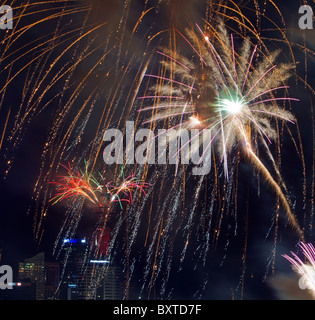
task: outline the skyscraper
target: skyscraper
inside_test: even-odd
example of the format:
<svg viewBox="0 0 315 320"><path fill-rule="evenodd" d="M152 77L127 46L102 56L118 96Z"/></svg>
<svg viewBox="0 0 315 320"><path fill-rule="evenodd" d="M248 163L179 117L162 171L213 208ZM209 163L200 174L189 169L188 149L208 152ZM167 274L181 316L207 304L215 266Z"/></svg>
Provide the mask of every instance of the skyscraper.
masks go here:
<svg viewBox="0 0 315 320"><path fill-rule="evenodd" d="M46 279L45 284L45 299L53 299L57 297L56 294L60 279L60 263L56 262L51 262L45 261L45 275Z"/></svg>
<svg viewBox="0 0 315 320"><path fill-rule="evenodd" d="M45 255L43 251L34 256L19 263L18 278L20 283L20 287L35 287L35 300L45 300L54 298L59 281L60 277L60 272L59 268L60 264L57 262L49 262L45 261Z"/></svg>
<svg viewBox="0 0 315 320"><path fill-rule="evenodd" d="M103 276L96 291L95 300L121 300L123 297L124 283L125 283L123 275L121 270L119 267L109 264L104 270Z"/></svg>
<svg viewBox="0 0 315 320"><path fill-rule="evenodd" d="M60 299L65 300L113 300L122 299L123 294L123 280L122 273L119 268L115 266L106 258L110 239L110 228L105 228L104 232L98 231L95 238L89 242L86 238L82 238L65 239L63 248L64 258L64 266L60 290ZM94 251L98 252L96 259ZM93 247L98 249L92 250Z"/></svg>
<svg viewBox="0 0 315 320"><path fill-rule="evenodd" d="M45 262L44 253L42 252L34 256L19 263L19 281L29 281L34 284L35 284L36 288L36 300L45 300Z"/></svg>
<svg viewBox="0 0 315 320"><path fill-rule="evenodd" d="M85 281L86 273L85 275L86 264L89 248L87 244L87 240L83 238L72 238L70 239L64 239L63 254L63 265L62 278L60 288L60 299L65 300L86 300L86 286Z"/></svg>

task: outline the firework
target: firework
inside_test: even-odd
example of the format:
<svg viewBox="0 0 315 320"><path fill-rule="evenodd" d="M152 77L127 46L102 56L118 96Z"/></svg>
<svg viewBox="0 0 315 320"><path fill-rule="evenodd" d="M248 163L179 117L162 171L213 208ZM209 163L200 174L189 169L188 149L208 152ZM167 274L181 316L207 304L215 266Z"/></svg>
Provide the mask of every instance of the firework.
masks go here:
<svg viewBox="0 0 315 320"><path fill-rule="evenodd" d="M61 165L66 169L68 174L60 177L60 180L57 182L51 182L49 183L57 185L57 192L55 196L51 200L53 204L65 199L72 198L80 197L81 196L90 201L94 204L99 204L98 193L102 193L105 186L99 184L97 180L87 169L87 163L86 168L83 172L81 171L74 171L69 162L68 167Z"/></svg>
<svg viewBox="0 0 315 320"><path fill-rule="evenodd" d="M61 165L66 169L68 174L60 177L59 181L49 183L57 185L57 192L51 200L52 204L55 204L62 200L70 198L74 198L74 199L82 197L99 207L109 207L114 202L119 202L122 209L122 202L133 203L133 193L137 188L146 195L145 188L151 185L142 180L138 180L132 172L126 179L123 172L121 173L123 180L120 185L116 186L112 181L106 183L103 177L99 172L102 182L99 182L88 170L88 164L85 162L85 171L74 171L68 163L68 167Z"/></svg>
<svg viewBox="0 0 315 320"><path fill-rule="evenodd" d="M192 136L190 141L197 140L202 132L211 134L210 143L204 148L201 160L209 151L214 144L224 166L225 177L228 181L229 163L229 156L233 157L233 151L239 144L253 164L263 175L265 179L274 189L283 205L289 219L302 238L303 233L299 225L281 188L264 165L257 155L259 141L264 145L269 157L274 161L268 146L277 138L276 121L281 121L294 124L294 116L278 104L299 100L286 95L289 88L285 83L290 76L291 65L285 64L275 65L278 52L266 55L260 50L258 59L257 54L259 50L257 44L253 49L249 39L244 39L241 52L236 51L234 36L229 36L224 25L220 24L219 29L207 34L196 24L200 37L194 31L188 30L189 39L176 29L178 34L188 43L198 61L198 64L176 53L168 51L164 53L157 52L165 57L162 63L166 70L174 77L158 76L146 73L147 77L157 79L161 84L155 87L156 99L164 98L163 102L157 102L153 106L140 109L141 112L151 110L154 114L144 123L161 121L167 119L177 119L176 125L170 128L180 130L187 128L200 128L200 132Z"/></svg>
<svg viewBox="0 0 315 320"><path fill-rule="evenodd" d="M124 4L120 1L106 2L87 0L77 3L70 0L30 2L26 1L12 2L14 13L13 30L4 31L1 39L0 52L1 75L0 100L2 127L0 146L1 151L5 150L6 166L4 176L8 175L14 162L15 152L22 143L26 130L38 115L44 115L48 109L50 114L48 118L44 116L46 140L41 151L41 162L33 191L34 233L37 240L41 237L50 206L49 201L51 197L49 184L54 178L61 162L65 159L73 159L77 157L77 149L83 156L75 161L89 160L91 165L95 165L101 151L103 132L119 118L121 123L129 114L128 108L132 103L139 84L143 66L147 63L147 59L143 59L147 49L145 42L134 50L137 39L145 38L150 43L155 37L155 32L150 32L143 36L142 27L153 8L144 4L143 10L135 20L130 11L130 0ZM21 78L24 82L17 96L19 100L12 109L10 90L17 90L16 81ZM89 128L90 119L97 115L98 124ZM82 186L77 191L85 190L92 200L96 202L94 195ZM139 69L132 68L132 64L140 60ZM62 182L69 187L67 180Z"/></svg>
<svg viewBox="0 0 315 320"><path fill-rule="evenodd" d="M121 204L122 201L126 201L128 203L132 204L133 202L133 192L137 189L142 190L140 191L146 195L147 195L146 191L143 189L149 186L151 185L143 180L138 180L134 175L134 173L132 173L127 177L125 178L124 174L122 169L122 178L123 180L120 185L116 186L114 186L111 181L107 184L108 192L110 193L111 197L111 202L117 202L117 201Z"/></svg>
<svg viewBox="0 0 315 320"><path fill-rule="evenodd" d="M304 289L306 288L310 290L315 299L315 250L314 246L310 243L305 243L301 242L299 246L307 262L305 262L296 254L292 251L291 253L293 257L286 255L282 256L287 259L292 265L296 272L301 276L300 283L300 287Z"/></svg>
<svg viewBox="0 0 315 320"><path fill-rule="evenodd" d="M198 238L200 246L196 247L196 256L206 269L207 257L213 243L214 247L227 217L235 216L235 235L237 231L238 156L232 159L236 145L240 145L263 176L274 188L294 224L294 216L290 214L290 206L282 190L286 190L276 165L281 161L277 158L273 163L278 179L273 178L258 156L258 140L267 145L280 133L270 122L272 118L286 125L295 120L290 113L279 108L279 97L290 89L279 79L288 73L277 66L273 68L276 55L262 54L261 48L267 49L264 43L256 48L248 41L244 41L244 49L240 52L240 42L245 35L274 44L288 52L287 59L295 63L292 47L301 49L307 67L307 57L315 53L299 43L293 45L287 41L283 16L274 1L248 1L212 0L183 2L158 0L133 6L131 0L106 2L93 0L76 1L61 0L36 2L12 1L14 12L14 29L4 32L0 47L1 80L0 97L2 128L0 147L6 160L5 177L14 165L16 149L23 144L26 131L36 121L44 123L43 141L37 178L34 185L31 212L34 213L34 237L40 242L47 227L51 228L48 218L52 203L67 201L66 220L60 234L74 235L83 212L83 200L94 208L103 206L101 213L109 212L111 203L128 204L126 214L119 215L113 233L118 239L109 250L111 256L121 260L121 251L126 250L124 265L128 285L140 258L145 259L142 292L148 287L162 297L167 297L167 280L171 279L177 252L185 245L180 254L180 263L184 261L188 245L194 236ZM138 166L136 175L151 182L156 188L151 188L146 201L141 201L146 183L136 179L133 174L116 179L120 166L110 168L114 181L109 183L94 169L99 163L102 146L103 132L113 126L124 126L125 119L143 120L132 108L144 75L158 80L157 93L152 96L148 86L139 101L143 104L154 98L154 115L149 122L160 119L172 127L178 118L175 128L209 128L227 178L222 185L215 165L215 174L192 181L189 172L182 170L174 177L168 165L151 170L152 166ZM209 28L207 32L189 36L189 46L195 57L187 59L177 54L174 25L181 30L192 21L200 21L200 12ZM91 165L89 170L75 170L69 166L60 181L52 183L58 190L52 197L51 182L59 169L59 163L69 159L78 164L87 158ZM159 49L158 55L165 60L159 77L147 72L153 48L166 44L174 47L169 51ZM301 139L295 146L303 163L303 211L306 206L306 173ZM220 36L212 27L217 25L219 17L225 20L225 27L231 29L236 38ZM149 215L144 249L134 250L136 242ZM272 34L265 27L262 20L273 23ZM246 98L255 79L265 74ZM262 60L270 64L260 68L258 62ZM269 99L273 100L255 105L249 104ZM257 92L265 86L270 92ZM209 156L209 145L202 156ZM277 24L270 21L275 13ZM159 292L159 276L163 281ZM12 93L18 101L12 102ZM246 257L247 244L242 255ZM125 238L118 236L127 231ZM256 22L249 20L254 14ZM151 24L153 20L165 22ZM106 220L104 213L99 219Z"/></svg>

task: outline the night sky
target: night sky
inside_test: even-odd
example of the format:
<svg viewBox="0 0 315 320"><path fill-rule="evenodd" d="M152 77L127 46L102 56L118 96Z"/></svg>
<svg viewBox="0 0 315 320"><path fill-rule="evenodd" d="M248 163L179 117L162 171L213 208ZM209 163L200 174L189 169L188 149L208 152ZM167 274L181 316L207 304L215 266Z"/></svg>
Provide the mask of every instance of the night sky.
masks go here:
<svg viewBox="0 0 315 320"><path fill-rule="evenodd" d="M180 249L174 251L173 271L168 284L168 294L162 299L203 299L208 300L255 299L259 300L295 298L304 293L289 289L290 283L294 287L298 279L288 262L280 255L297 250L298 237L281 212L280 214L274 273L270 264L274 238L272 226L275 203L275 197L268 185L261 183L259 196L257 196L257 180L249 177L254 172L246 161L241 161L239 169L239 201L237 233L234 234L235 227L233 218L227 216L222 226L219 240L216 245L209 250L206 266L197 261L196 251L202 238L193 238L190 244L182 268L178 263ZM41 165L41 155L58 106L55 97L64 85L58 81L41 101L42 106L53 98L53 102L41 112L36 112L31 121L27 122L21 135L22 139L17 148L13 148L9 136L14 127L14 117L22 103L21 93L25 84L26 71L15 78L8 87L0 111L2 131L9 108L11 108L11 115L0 152L1 193L0 210L0 246L2 253L0 264L8 264L14 267L15 275L18 262L44 251L49 260L54 261L53 250L56 239L64 220L64 207L60 204L49 208L42 240L39 244L34 238L34 211L36 207L33 200L33 190ZM303 188L303 166L289 135L283 138L281 174L288 187L288 193L300 223L306 227L306 242L314 242L315 238L308 229L312 209L313 157L313 140L312 105L315 101L309 89L301 83L290 79L290 95L302 101L292 104L292 112L298 120L305 161L306 183L306 200L304 209ZM143 52L145 46L144 37L167 27L172 19L178 29L183 30L188 20L200 23L204 13L204 1L161 1L158 13L151 11L141 25L126 58L133 57L131 70L136 71L141 62L141 55L137 56L134 52ZM82 137L87 146L93 138L94 132L88 128L95 128L107 95L111 94L109 81L103 86L99 80L116 58L114 52L88 81L80 96L81 102L88 98L88 93L97 88L100 94L89 123ZM315 51L315 30L306 30L303 34L298 27L298 15L299 1L275 1L283 13L288 40ZM119 24L124 1L92 1L86 0L81 3L92 4L94 9L87 20L97 23L109 20L113 31ZM11 52L27 43L54 32L57 21L51 20L29 30L12 45ZM74 82L69 85L68 96L99 55L99 51L95 53L85 60L73 73ZM125 30L130 31L142 11L144 1L131 1ZM305 78L305 52L297 46L293 46L299 76ZM63 27L65 32L79 26L85 14L65 18ZM310 87L314 87L314 61L313 53L307 59L307 80ZM136 289L141 287L142 269L135 267L133 284ZM127 76L121 90L129 90L135 73L131 71ZM168 44L168 37L161 36L158 41L151 43L152 49ZM146 228L140 232L140 240L136 243L143 258L146 254L141 244ZM72 59L71 53L67 53L57 65L61 67ZM247 231L246 266L241 258L244 253L244 236ZM14 64L13 71L18 69L29 61L25 58ZM267 41L271 49L282 48L281 43L274 41ZM250 8L255 8L254 1L235 1ZM62 46L52 50L51 61L61 53ZM105 37L100 33L94 41L93 45L101 44ZM117 108L112 123L116 122L124 111ZM271 18L281 23L270 4L266 9L275 14ZM151 298L159 298L159 284L152 293ZM7 74L3 71L0 75L1 88L5 82ZM255 11L249 11L249 19L256 23ZM4 174L11 159L14 160L8 174ZM25 25L39 17L25 18ZM264 35L273 38L273 31L267 31ZM0 29L0 38L9 33ZM265 21L262 29L272 28ZM83 151L78 148L72 153L78 155ZM20 1L13 1L12 7L18 6ZM27 71L32 72L33 63Z"/></svg>

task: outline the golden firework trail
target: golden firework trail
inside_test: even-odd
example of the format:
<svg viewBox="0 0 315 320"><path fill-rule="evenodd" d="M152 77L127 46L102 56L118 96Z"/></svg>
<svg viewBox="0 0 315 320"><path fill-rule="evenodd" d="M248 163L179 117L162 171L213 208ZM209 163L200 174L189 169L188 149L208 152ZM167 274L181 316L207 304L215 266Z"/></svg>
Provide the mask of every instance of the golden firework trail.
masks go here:
<svg viewBox="0 0 315 320"><path fill-rule="evenodd" d="M191 138L190 142L195 139L199 140L200 134L206 131L211 135L211 141L204 149L201 159L210 151L211 144L215 144L224 165L225 176L228 180L228 157L233 155L233 151L238 145L242 146L254 164L279 197L290 222L303 239L303 232L299 225L281 188L253 150L252 144L258 149L257 137L262 140L267 152L272 159L267 143L271 144L276 136L275 120L294 123L294 116L277 103L282 102L300 101L286 95L289 88L285 83L289 78L292 66L285 64L276 65L277 52L267 56L260 52L264 56L255 63L253 62L258 50L257 44L251 52L250 40L244 39L241 53L236 51L233 35L229 36L222 22L217 30L205 34L197 24L196 26L201 35L201 40L195 32L187 30L190 40L177 30L176 31L185 41L193 51L200 63L196 65L184 57L172 52L160 53L167 59L162 61L165 68L173 77L146 74L147 77L164 82L156 88L155 94L147 97L163 98L163 102L157 103L150 107L140 108L141 112L153 111L152 117L143 123L162 121L166 118L178 118L177 124L166 130L196 127L201 128L200 132ZM284 96L275 95L279 92L284 92ZM184 149L187 143L179 149Z"/></svg>
<svg viewBox="0 0 315 320"><path fill-rule="evenodd" d="M146 181L154 187L148 191L150 206L138 193L117 226L116 235L124 231L120 226L127 222L124 247L126 254L126 268L131 276L133 248L141 232L138 232L148 218L144 242L146 265L143 277L143 292L149 286L150 292L156 292L157 279L162 278L161 297L166 296L167 281L172 275L175 248L182 248L179 260L183 263L196 223L202 232L195 234L203 240L196 252L204 267L211 247L215 247L229 212L237 218L238 170L242 150L251 160L255 167L275 190L291 222L302 236L286 196L287 190L281 174L279 157L273 158L269 143L276 140L275 151L280 155L279 126L287 129L303 166L303 210L304 216L307 199L305 162L300 134L296 142L289 122L294 122L298 131L298 123L286 107L292 102L286 82L290 72L312 92L305 78L297 74L294 50L304 52L306 75L308 57L315 54L303 44L290 42L285 31L285 20L275 1L239 1L227 0L179 1L158 0L151 2L144 0L139 12L134 8L131 0L113 2L89 0L27 1L11 1L14 11L13 30L3 33L0 44L0 82L1 152L5 155L7 167L4 174L6 178L14 164L15 152L23 143L26 131L39 121L47 128L42 145L38 174L33 190L35 206L30 210L34 215L34 236L40 244L47 223L53 191L49 182L53 181L60 169L60 164L70 162L70 167L83 167L86 158L90 165L89 172L111 173L110 181L119 181L121 165L105 168L101 158L103 146L102 138L105 131L112 126L124 129L126 119L132 118L138 127L146 120L153 130L159 122L164 128L211 128L216 152L212 154L214 172L196 182L185 167L178 165L176 177L169 166L153 170L150 165L134 166L132 170L140 181ZM66 210L66 219L62 232L74 234L83 211L83 204L79 201ZM285 48L285 56L290 63L276 65L277 53L270 50L269 44ZM276 178L268 171L258 153L261 142L276 174ZM205 106L202 97L213 97L212 92L218 93L215 109ZM157 72L151 64L158 57L164 59ZM149 81L143 89L143 79L157 80L153 90ZM10 100L12 91L20 102L12 106ZM221 163L226 177L223 184L219 177ZM189 49L195 56L184 58ZM162 25L155 23L161 17L166 23ZM145 112L153 112L149 117L142 117ZM121 189L126 197L130 189ZM120 251L114 245L111 254ZM183 27L188 25L191 29L186 33ZM266 20L271 28L264 30ZM224 27L218 28L220 18ZM278 226L276 220L275 245ZM91 200L97 202L92 193ZM170 104L174 105L170 114Z"/></svg>

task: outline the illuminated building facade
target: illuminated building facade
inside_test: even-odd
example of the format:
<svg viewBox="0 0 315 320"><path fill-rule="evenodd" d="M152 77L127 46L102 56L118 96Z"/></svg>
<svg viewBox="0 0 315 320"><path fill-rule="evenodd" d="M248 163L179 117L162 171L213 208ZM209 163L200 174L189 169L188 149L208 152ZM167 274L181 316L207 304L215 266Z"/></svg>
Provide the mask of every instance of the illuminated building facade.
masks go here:
<svg viewBox="0 0 315 320"><path fill-rule="evenodd" d="M98 237L99 241L98 246L100 255L103 259L95 259L91 258L90 249L86 238L64 239L64 268L62 280L60 288L60 299L65 300L115 300L122 299L124 282L120 269L112 265L106 258L110 236L109 235L110 229L107 227L101 238Z"/></svg>
<svg viewBox="0 0 315 320"><path fill-rule="evenodd" d="M65 300L85 300L86 298L85 269L88 252L87 239L74 238L72 239L65 239L64 242L63 252L64 254L63 260L64 267L61 284L60 291L60 299Z"/></svg>
<svg viewBox="0 0 315 320"><path fill-rule="evenodd" d="M24 288L27 292L27 288L35 288L35 300L46 300L55 298L55 295L59 281L60 277L60 267L58 262L49 262L45 261L45 256L43 252L23 261L19 263L18 274L20 293Z"/></svg>

